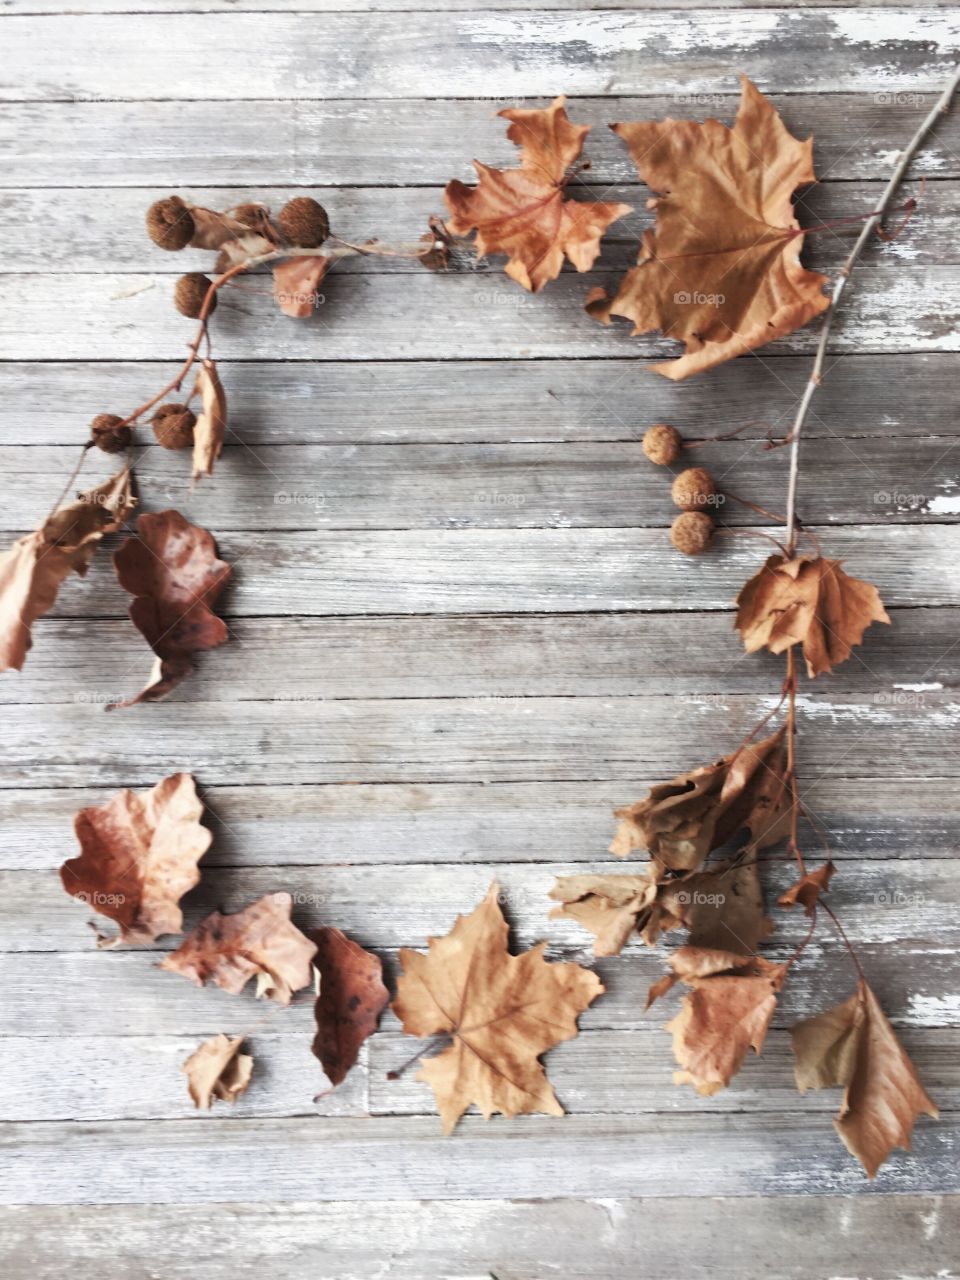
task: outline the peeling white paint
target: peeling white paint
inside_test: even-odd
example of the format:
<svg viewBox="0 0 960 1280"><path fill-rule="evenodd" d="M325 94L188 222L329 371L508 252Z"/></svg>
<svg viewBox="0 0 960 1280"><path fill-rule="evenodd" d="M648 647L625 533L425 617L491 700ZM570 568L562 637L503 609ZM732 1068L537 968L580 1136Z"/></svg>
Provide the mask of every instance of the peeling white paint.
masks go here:
<svg viewBox="0 0 960 1280"><path fill-rule="evenodd" d="M960 994L950 994L942 996L929 996L914 994L909 997L909 1012L907 1021L915 1025L931 1027L940 1027L948 1025L956 1025L960 1020Z"/></svg>
<svg viewBox="0 0 960 1280"><path fill-rule="evenodd" d="M927 506L927 511L931 514L939 514L960 515L960 493L938 495L931 499Z"/></svg>

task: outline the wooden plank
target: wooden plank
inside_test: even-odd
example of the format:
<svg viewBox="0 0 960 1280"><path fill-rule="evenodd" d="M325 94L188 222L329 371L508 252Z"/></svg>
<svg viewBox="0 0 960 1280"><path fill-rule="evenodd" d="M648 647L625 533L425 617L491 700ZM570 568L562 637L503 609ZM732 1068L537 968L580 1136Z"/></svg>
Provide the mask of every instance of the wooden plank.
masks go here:
<svg viewBox="0 0 960 1280"><path fill-rule="evenodd" d="M526 85L517 97L468 99L385 100L313 102L298 94L289 102L246 101L117 102L108 88L100 101L10 103L0 123L0 155L6 186L150 187L237 186L237 182L262 186L444 185L450 178L473 179L473 158L497 165L514 165L516 152L495 112L504 105L539 105ZM925 116L945 76L932 74L919 92L894 92L886 84L879 95L854 91L844 72L832 82L830 94L772 92L770 96L794 135L816 137L816 168L820 179L887 179L896 157ZM624 145L604 127L610 120L717 117L732 124L739 98L724 49L724 65L699 102L682 101L649 76L647 62L636 63L653 97L590 97L571 104L574 119L596 126L588 139L591 184L636 182L636 170ZM912 172L935 179L960 177L960 115L947 115L916 156ZM548 93L571 91L559 68L552 77ZM795 67L803 61L790 41L784 51ZM881 55L873 65L893 71L889 56ZM322 82L311 69L311 87ZM325 34L321 43L336 49ZM291 94L287 83L279 97Z"/></svg>
<svg viewBox="0 0 960 1280"><path fill-rule="evenodd" d="M929 94L949 78L960 35L957 17L952 11L823 9L800 26L790 9L762 11L615 12L452 12L443 23L416 13L382 13L374 25L363 14L142 14L134 23L121 15L64 15L57 18L56 40L45 17L10 16L3 25L8 67L0 79L0 98L17 101L70 100L76 98L145 99L398 98L552 96L559 91L575 94L643 94L655 85L659 91L686 95L709 94L731 89L730 50L749 51L752 76L761 87L794 92L832 92L842 83L846 92ZM216 73L211 74L210 51L217 50Z"/></svg>
<svg viewBox="0 0 960 1280"><path fill-rule="evenodd" d="M603 6L586 4L581 0L551 0L546 7L553 11L576 10L601 7L605 10L628 10L633 11L699 9L750 9L783 8L783 0L711 0L708 7L699 0L604 0ZM165 0L164 13L265 13L284 12L290 8L288 0ZM297 12L315 13L407 11L411 0L297 0ZM894 8L898 9L951 7L951 0L841 0L796 0L795 9L835 8L864 9ZM135 14L155 12L156 0L83 0L82 11L74 5L70 11L91 14ZM4 0L4 15L55 15L65 12L65 6L53 0ZM416 7L419 12L474 11L478 0L420 0ZM525 10L530 7L529 0L497 0L496 10Z"/></svg>
<svg viewBox="0 0 960 1280"><path fill-rule="evenodd" d="M642 1260L645 1280L676 1280L676 1276L739 1280L750 1274L776 1280L820 1280L830 1274L864 1274L880 1280L938 1276L960 1247L960 1215L956 1198L901 1195L895 1197L829 1196L725 1199L708 1195L692 1199L464 1200L305 1204L264 1203L262 1187L255 1202L235 1204L69 1207L22 1206L1 1211L0 1230L9 1280L60 1280L65 1273L109 1274L113 1280L140 1280L148 1270L172 1280L192 1280L200 1256L208 1280L257 1280L267 1271L273 1280L299 1280L307 1257L312 1275L324 1280L373 1275L386 1263L392 1280L436 1280L436 1276L508 1276L513 1280L533 1280L551 1270L571 1280L621 1280Z"/></svg>

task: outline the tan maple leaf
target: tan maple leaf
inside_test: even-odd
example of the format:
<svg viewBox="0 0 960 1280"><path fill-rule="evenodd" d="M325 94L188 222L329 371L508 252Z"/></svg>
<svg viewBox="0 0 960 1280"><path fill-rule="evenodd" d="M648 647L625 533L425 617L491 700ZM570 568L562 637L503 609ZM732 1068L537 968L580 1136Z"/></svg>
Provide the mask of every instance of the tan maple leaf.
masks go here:
<svg viewBox="0 0 960 1280"><path fill-rule="evenodd" d="M389 993L382 980L382 965L380 959L364 949L335 927L323 927L307 935L317 946L314 965L319 974L320 988L315 1007L317 1029L312 1048L333 1088L339 1085L356 1062L363 1043L377 1028L381 1014L389 1001Z"/></svg>
<svg viewBox="0 0 960 1280"><path fill-rule="evenodd" d="M872 1178L895 1147L909 1149L915 1119L922 1113L938 1119L938 1109L924 1089L911 1062L869 985L862 978L852 998L794 1027L791 1033L796 1062L796 1082L800 1092L839 1085L846 1088L835 1125L843 1142Z"/></svg>
<svg viewBox="0 0 960 1280"><path fill-rule="evenodd" d="M764 647L777 654L800 642L810 679L830 670L850 656L854 645L860 644L866 628L874 622L890 623L876 586L843 573L840 561L823 558L791 558L773 554L742 589L737 598L738 609L735 624L747 652L754 652Z"/></svg>
<svg viewBox="0 0 960 1280"><path fill-rule="evenodd" d="M253 1056L238 1053L246 1038L242 1036L231 1038L221 1033L204 1042L183 1063L181 1068L187 1076L188 1091L197 1109L209 1109L213 1100L218 1099L233 1103L245 1092L250 1082L254 1063Z"/></svg>
<svg viewBox="0 0 960 1280"><path fill-rule="evenodd" d="M447 228L456 235L465 235L476 229L477 256L481 258L493 252L508 255L506 274L534 293L559 275L565 255L578 271L590 270L599 252L601 238L611 223L631 211L628 204L578 201L564 198L570 169L580 157L589 126L572 125L564 108L565 97L559 96L547 109L508 109L497 113L512 122L506 136L521 149L521 169L499 170L474 161L480 183L473 189L455 179L448 184L444 196L451 215Z"/></svg>
<svg viewBox="0 0 960 1280"><path fill-rule="evenodd" d="M656 229L644 233L637 265L627 273L612 300L601 290L592 291L586 308L606 324L614 314L634 321L634 335L656 330L685 343L685 355L653 368L671 379L681 379L789 334L828 307L822 288L827 278L804 268L799 261L803 241L790 197L798 186L814 182L811 139L802 142L790 135L770 101L744 76L739 111L732 129L711 118L704 123L671 119L617 124L611 127L625 140L642 179L661 196L648 202L656 212Z"/></svg>
<svg viewBox="0 0 960 1280"><path fill-rule="evenodd" d="M284 1005L288 1004L294 992L310 984L312 972L311 963L317 948L291 921L292 899L290 893L279 892L267 895L238 912L230 915L214 912L200 923L186 938L179 948L163 960L159 968L182 975L202 987L208 980L232 994L239 994L252 976L257 978L257 995L272 998Z"/></svg>
<svg viewBox="0 0 960 1280"><path fill-rule="evenodd" d="M653 787L645 799L614 812L621 822L609 850L622 858L638 848L646 848L652 857L673 871L690 870L699 867L712 850L720 847L742 829L749 830L752 844L759 849L775 843L783 837L789 827L789 801L784 779L786 764L783 729L765 739L748 745L711 765L703 766Z"/></svg>
<svg viewBox="0 0 960 1280"><path fill-rule="evenodd" d="M161 935L179 933L183 927L179 900L201 880L197 864L212 842L212 834L200 821L204 809L191 774L179 772L162 780L147 792L120 791L103 806L82 809L74 816L74 829L82 852L62 865L60 873L65 891L120 925L119 941L148 944Z"/></svg>
<svg viewBox="0 0 960 1280"><path fill-rule="evenodd" d="M194 427L194 442L192 460L194 480L204 475L212 475L214 464L221 454L227 426L227 401L214 360L205 359L198 374L196 388L201 397L201 410Z"/></svg>
<svg viewBox="0 0 960 1280"><path fill-rule="evenodd" d="M835 865L829 860L813 871L805 874L785 891L778 899L778 905L789 909L798 904L803 905L806 915L813 916L821 893L826 892L832 877L836 871Z"/></svg>
<svg viewBox="0 0 960 1280"><path fill-rule="evenodd" d="M283 313L294 318L307 318L313 313L320 300L317 290L333 261L326 255L294 257L273 267L275 301Z"/></svg>
<svg viewBox="0 0 960 1280"><path fill-rule="evenodd" d="M225 623L211 609L229 580L232 568L216 556L216 544L210 532L192 524L178 512L170 510L159 513L142 514L137 521L137 535L126 540L114 554L114 565L121 585L135 597L128 608L131 619L151 646L156 658L147 686L134 697L113 706L128 706L141 701L153 701L166 695L193 671L193 654L224 644L229 634Z"/></svg>
<svg viewBox="0 0 960 1280"><path fill-rule="evenodd" d="M430 938L428 954L402 948L399 959L402 967L393 1008L407 1033L421 1037L449 1035L453 1043L424 1063L418 1077L432 1085L445 1133L450 1134L467 1107L475 1103L487 1119L496 1111L508 1116L536 1112L559 1116L564 1113L538 1059L545 1050L577 1035L577 1017L604 989L597 975L573 963L547 963L543 943L516 957L508 952L508 927L498 903L499 886L493 882L483 902L468 916L461 916L444 938Z"/></svg>
<svg viewBox="0 0 960 1280"><path fill-rule="evenodd" d="M31 625L53 607L60 587L70 572L85 573L97 545L105 534L115 531L124 523L135 504L131 484L131 473L128 466L105 482L62 506L49 517L39 529L17 540L0 558L0 670L21 669L32 643Z"/></svg>

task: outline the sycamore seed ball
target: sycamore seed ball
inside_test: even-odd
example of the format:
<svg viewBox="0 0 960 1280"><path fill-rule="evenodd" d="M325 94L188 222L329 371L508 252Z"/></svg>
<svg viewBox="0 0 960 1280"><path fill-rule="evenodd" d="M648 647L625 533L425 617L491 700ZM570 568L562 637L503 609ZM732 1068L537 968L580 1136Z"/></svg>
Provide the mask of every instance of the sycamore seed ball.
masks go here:
<svg viewBox="0 0 960 1280"><path fill-rule="evenodd" d="M130 427L122 424L124 419L114 414L99 414L92 420L90 425L92 442L101 450L107 453L115 453L122 452L131 444L132 434Z"/></svg>
<svg viewBox="0 0 960 1280"><path fill-rule="evenodd" d="M679 455L683 447L682 437L675 427L665 424L656 424L648 429L643 438L642 446L645 454L650 461L658 465L666 465L674 461Z"/></svg>
<svg viewBox="0 0 960 1280"><path fill-rule="evenodd" d="M716 487L713 478L707 470L701 467L684 469L674 480L670 494L675 505L685 511L699 511L711 503L716 493Z"/></svg>
<svg viewBox="0 0 960 1280"><path fill-rule="evenodd" d="M189 208L181 198L172 195L152 203L146 214L146 225L149 236L154 243L165 250L175 251L180 250L190 243L195 231L195 224Z"/></svg>
<svg viewBox="0 0 960 1280"><path fill-rule="evenodd" d="M176 283L174 295L174 304L179 313L189 318L199 318L206 297L212 283L206 275L198 272L191 272L180 277ZM217 304L217 297L215 293L211 299L207 314L212 316Z"/></svg>
<svg viewBox="0 0 960 1280"><path fill-rule="evenodd" d="M312 248L321 246L329 235L330 231L327 213L317 201L309 197L296 197L285 204L276 219L276 224L282 236L292 245L305 248Z"/></svg>
<svg viewBox="0 0 960 1280"><path fill-rule="evenodd" d="M680 552L687 555L698 555L704 552L710 544L714 530L714 525L710 516L700 510L695 512L685 512L677 516L671 527L670 538L673 545Z"/></svg>
<svg viewBox="0 0 960 1280"><path fill-rule="evenodd" d="M160 406L154 416L152 425L156 440L162 447L173 450L188 448L193 445L196 416L186 405L171 403Z"/></svg>

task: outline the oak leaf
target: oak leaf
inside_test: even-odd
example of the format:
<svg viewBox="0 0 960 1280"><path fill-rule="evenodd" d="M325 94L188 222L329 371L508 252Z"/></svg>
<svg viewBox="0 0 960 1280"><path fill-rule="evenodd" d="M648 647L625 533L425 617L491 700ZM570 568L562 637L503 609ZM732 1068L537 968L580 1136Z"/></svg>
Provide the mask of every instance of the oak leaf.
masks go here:
<svg viewBox="0 0 960 1280"><path fill-rule="evenodd" d="M317 291L332 262L326 255L294 257L273 267L274 298L283 313L294 318L307 318L314 312L319 300Z"/></svg>
<svg viewBox="0 0 960 1280"><path fill-rule="evenodd" d="M159 968L182 975L202 987L208 980L232 994L239 994L251 978L257 978L257 994L288 1005L294 992L311 983L311 963L317 948L291 921L292 899L290 894L279 892L267 895L238 912L230 915L214 912L201 922L186 938L179 948L163 960Z"/></svg>
<svg viewBox="0 0 960 1280"><path fill-rule="evenodd" d="M800 642L810 679L830 670L850 656L853 646L861 643L864 632L872 622L890 623L876 587L842 572L841 561L824 558L791 558L773 554L742 589L737 598L738 609L735 624L747 652L754 652L764 647L777 654Z"/></svg>
<svg viewBox="0 0 960 1280"><path fill-rule="evenodd" d="M188 522L179 512L171 510L141 515L137 520L137 535L126 540L114 553L114 563L121 586L135 597L128 608L131 619L157 655L148 685L133 698L115 705L126 706L163 697L193 671L193 654L223 644L229 636L227 626L211 609L230 578L231 566L217 558L215 541L209 532Z"/></svg>
<svg viewBox="0 0 960 1280"><path fill-rule="evenodd" d="M460 916L445 938L431 938L427 955L403 948L399 958L402 969L393 1008L407 1033L421 1037L449 1035L453 1043L425 1062L418 1076L432 1086L445 1133L450 1134L469 1105L476 1104L487 1119L496 1111L508 1116L537 1112L559 1116L564 1112L537 1058L549 1048L578 1034L577 1017L604 989L597 975L573 963L547 963L543 943L516 957L507 951L508 927L498 904L499 886L493 882L483 902L468 916Z"/></svg>
<svg viewBox="0 0 960 1280"><path fill-rule="evenodd" d="M214 361L205 358L198 373L196 388L201 397L201 411L194 426L194 442L192 459L193 479L212 474L215 462L221 454L227 426L227 401Z"/></svg>
<svg viewBox="0 0 960 1280"><path fill-rule="evenodd" d="M804 907L805 912L809 917L814 914L821 893L826 892L832 877L836 871L835 865L829 860L813 871L806 873L778 898L778 905L789 909L798 904Z"/></svg>
<svg viewBox="0 0 960 1280"><path fill-rule="evenodd" d="M786 766L783 729L764 740L748 744L711 765L703 766L653 787L646 799L614 812L621 822L609 850L621 858L643 846L655 859L670 870L690 870L698 867L712 850L720 847L744 828L749 831L753 846L760 849L778 842L789 828L789 801L784 778Z"/></svg>
<svg viewBox="0 0 960 1280"><path fill-rule="evenodd" d="M245 1092L250 1082L254 1063L253 1056L238 1053L246 1038L242 1036L231 1038L221 1033L205 1041L180 1067L187 1076L188 1091L197 1109L209 1109L213 1100L218 1099L233 1103Z"/></svg>
<svg viewBox="0 0 960 1280"><path fill-rule="evenodd" d="M599 252L601 238L611 223L631 211L629 206L621 203L579 202L564 198L571 166L579 159L590 126L573 126L566 113L562 95L546 109L508 109L497 113L512 122L506 136L521 149L521 169L499 170L474 161L480 183L473 189L454 179L446 187L445 200L452 216L447 225L455 235L465 235L475 229L478 259L495 252L508 255L506 274L534 293L559 275L565 255L578 271L590 270Z"/></svg>
<svg viewBox="0 0 960 1280"><path fill-rule="evenodd" d="M627 144L642 179L660 195L648 203L656 212L656 229L644 233L637 265L627 273L612 300L601 290L593 290L586 309L607 324L612 314L633 320L635 335L655 330L686 343L684 356L652 367L671 379L681 379L789 334L826 309L830 302L821 290L827 278L804 268L799 261L803 241L790 197L798 186L815 182L811 139L802 142L790 135L770 101L744 76L739 110L733 130L713 119L701 123L671 119L617 124L611 127Z"/></svg>
<svg viewBox="0 0 960 1280"><path fill-rule="evenodd" d="M365 950L335 927L325 927L311 932L308 936L317 946L314 965L319 973L320 987L315 1006L317 1029L312 1048L333 1088L340 1085L356 1062L361 1046L376 1029L382 1012L389 1001L389 993L382 980L382 964L378 957Z"/></svg>
<svg viewBox="0 0 960 1280"><path fill-rule="evenodd" d="M201 880L197 864L212 842L212 834L200 821L204 809L191 774L179 772L162 780L147 792L120 791L103 806L82 809L74 816L74 830L82 852L62 865L60 873L65 891L120 925L120 942L149 944L162 934L177 934L183 929L179 900Z"/></svg>
<svg viewBox="0 0 960 1280"><path fill-rule="evenodd" d="M938 1119L938 1109L922 1086L913 1066L869 985L862 978L852 998L794 1027L791 1032L796 1062L795 1074L799 1092L838 1085L846 1088L834 1125L847 1148L861 1163L872 1179L895 1146L909 1150L914 1122L921 1112Z"/></svg>
<svg viewBox="0 0 960 1280"><path fill-rule="evenodd" d="M71 572L84 575L97 545L105 534L115 531L124 523L136 503L132 493L130 468L125 468L109 480L63 505L49 517L39 529L18 539L0 558L0 670L21 669L32 643L31 625L53 607L61 584Z"/></svg>

